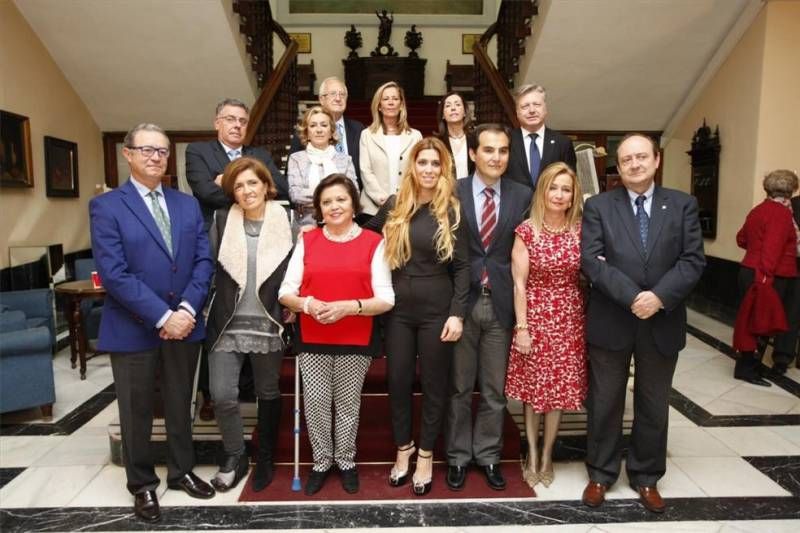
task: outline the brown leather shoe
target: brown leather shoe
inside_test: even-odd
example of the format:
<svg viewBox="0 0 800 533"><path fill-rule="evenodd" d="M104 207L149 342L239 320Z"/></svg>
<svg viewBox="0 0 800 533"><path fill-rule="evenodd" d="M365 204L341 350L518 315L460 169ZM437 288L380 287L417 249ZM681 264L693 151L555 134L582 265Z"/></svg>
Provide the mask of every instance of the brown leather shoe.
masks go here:
<svg viewBox="0 0 800 533"><path fill-rule="evenodd" d="M207 400L204 398L203 403L200 409L199 416L202 421L211 421L215 419L214 405L213 401Z"/></svg>
<svg viewBox="0 0 800 533"><path fill-rule="evenodd" d="M590 480L587 484L583 492L582 499L582 503L590 507L597 507L604 503L605 498L605 494L608 487L606 485Z"/></svg>
<svg viewBox="0 0 800 533"><path fill-rule="evenodd" d="M666 506L656 487L656 486L647 487L643 486L636 487L632 485L631 486L639 495L640 501L646 509L654 513L664 513Z"/></svg>

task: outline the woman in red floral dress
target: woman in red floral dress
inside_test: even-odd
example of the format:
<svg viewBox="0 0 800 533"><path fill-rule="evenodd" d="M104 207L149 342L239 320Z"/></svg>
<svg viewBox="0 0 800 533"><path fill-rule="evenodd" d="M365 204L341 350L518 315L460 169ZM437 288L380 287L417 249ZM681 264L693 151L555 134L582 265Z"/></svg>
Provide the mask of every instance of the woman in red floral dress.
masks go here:
<svg viewBox="0 0 800 533"><path fill-rule="evenodd" d="M510 354L505 391L507 396L523 402L528 454L523 470L524 478L532 488L540 482L547 487L554 480L552 452L563 410L576 410L581 408L587 392L587 364L584 334L584 301L579 284L580 268L580 221L582 210L582 195L577 177L570 167L563 163L554 163L546 168L539 178L532 202L530 218L517 227L512 254L516 324ZM544 417L544 436L539 457L539 426L543 413Z"/></svg>

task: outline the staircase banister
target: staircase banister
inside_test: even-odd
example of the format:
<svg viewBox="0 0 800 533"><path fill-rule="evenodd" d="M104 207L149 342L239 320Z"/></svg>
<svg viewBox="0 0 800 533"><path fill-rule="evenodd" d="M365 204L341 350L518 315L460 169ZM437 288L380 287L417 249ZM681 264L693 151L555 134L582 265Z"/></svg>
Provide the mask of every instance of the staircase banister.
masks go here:
<svg viewBox="0 0 800 533"><path fill-rule="evenodd" d="M244 142L246 145L250 145L258 132L260 124L270 106L291 66L297 57L299 45L296 41L289 39L284 52L276 67L274 68L252 108L250 115L250 122Z"/></svg>
<svg viewBox="0 0 800 533"><path fill-rule="evenodd" d="M272 24L272 31L277 34L284 46L288 47L293 40L286 31L284 27L279 24L278 22L273 19Z"/></svg>
<svg viewBox="0 0 800 533"><path fill-rule="evenodd" d="M519 123L516 114L516 108L514 100L499 72L494 65L485 48L480 41L473 44L473 54L478 66L489 81L493 91L500 103L504 113L510 124L514 127L519 127Z"/></svg>

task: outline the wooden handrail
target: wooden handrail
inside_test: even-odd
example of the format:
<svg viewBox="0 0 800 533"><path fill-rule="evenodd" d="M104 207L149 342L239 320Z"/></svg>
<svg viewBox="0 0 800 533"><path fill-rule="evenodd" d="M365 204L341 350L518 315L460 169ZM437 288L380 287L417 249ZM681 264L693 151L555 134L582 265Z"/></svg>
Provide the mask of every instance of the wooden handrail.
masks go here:
<svg viewBox="0 0 800 533"><path fill-rule="evenodd" d="M289 39L289 42L278 64L272 71L261 93L252 108L250 115L250 123L244 143L247 145L251 144L257 133L262 120L267 111L270 107L282 84L284 77L286 76L297 57L299 45L296 41Z"/></svg>
<svg viewBox="0 0 800 533"><path fill-rule="evenodd" d="M513 98L502 77L497 69L494 65L485 48L481 46L480 42L476 42L473 46L473 55L478 66L489 81L492 91L499 102L508 121L514 127L519 127L519 123L516 114L516 106Z"/></svg>

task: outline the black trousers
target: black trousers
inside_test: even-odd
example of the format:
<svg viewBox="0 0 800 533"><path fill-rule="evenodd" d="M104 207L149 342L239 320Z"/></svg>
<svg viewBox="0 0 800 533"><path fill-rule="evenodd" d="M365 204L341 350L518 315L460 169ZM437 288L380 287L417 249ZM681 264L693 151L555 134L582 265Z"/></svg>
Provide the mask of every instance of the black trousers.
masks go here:
<svg viewBox="0 0 800 533"><path fill-rule="evenodd" d="M442 329L448 317L452 291L452 283L448 275L429 277L395 276L393 280L397 303L387 318L386 332L387 374L394 441L396 446L401 446L412 440L413 400L413 386L416 374L417 357L419 360L422 396L421 430L417 444L421 449L432 450L439 435L447 406L450 370L452 358L453 343L440 341Z"/></svg>
<svg viewBox="0 0 800 533"><path fill-rule="evenodd" d="M794 332L797 331L797 318L794 299L800 297L800 290L797 286L797 278L788 278L776 276L773 280L773 287L783 303L788 323L791 329L794 319ZM742 353L736 361L734 375L739 378L743 378L757 374L760 366L762 351L760 350L753 353ZM793 338L796 345L796 336L792 334L792 329L786 333L775 337L773 357L774 362L782 362L788 365L793 359L795 347L789 345ZM739 302L741 303L746 293L754 281L756 271L747 267L740 267L737 283L738 287ZM761 341L758 346L762 346Z"/></svg>
<svg viewBox="0 0 800 533"><path fill-rule="evenodd" d="M590 381L586 405L588 414L587 423L587 467L590 479L611 486L617 479L620 472L622 450L621 445L623 417L631 357L633 356L635 364L634 391L634 418L626 464L626 468L630 482L638 486L654 486L665 473L668 428L669 396L678 354L660 354L655 345L650 322L639 320L635 344L628 351L609 351L593 345L588 345Z"/></svg>
<svg viewBox="0 0 800 533"><path fill-rule="evenodd" d="M164 341L157 349L138 352L111 352L110 357L118 403L122 436L123 456L127 479L127 488L133 494L156 489L160 482L156 474L150 444L153 420L154 390L157 371L160 376L160 389L163 400L168 449L168 482L175 482L193 469L195 460L192 438L191 400L194 393L193 384L201 344L178 341Z"/></svg>

